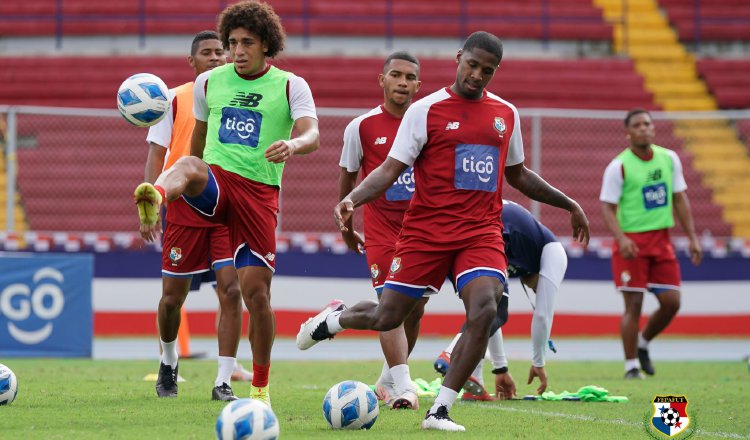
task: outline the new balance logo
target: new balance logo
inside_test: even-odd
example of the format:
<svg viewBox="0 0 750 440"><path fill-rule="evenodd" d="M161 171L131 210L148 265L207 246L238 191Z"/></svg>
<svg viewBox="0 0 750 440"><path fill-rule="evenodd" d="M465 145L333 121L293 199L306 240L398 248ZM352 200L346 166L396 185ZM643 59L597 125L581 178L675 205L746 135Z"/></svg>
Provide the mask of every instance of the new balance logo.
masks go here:
<svg viewBox="0 0 750 440"><path fill-rule="evenodd" d="M263 97L261 94L251 93L238 92L235 96L230 102L229 105L239 107L257 107L260 101Z"/></svg>
<svg viewBox="0 0 750 440"><path fill-rule="evenodd" d="M460 122L449 122L448 123L446 126L445 130L455 130L459 129Z"/></svg>
<svg viewBox="0 0 750 440"><path fill-rule="evenodd" d="M647 177L648 181L656 181L661 179L661 169L657 169L649 172Z"/></svg>
<svg viewBox="0 0 750 440"><path fill-rule="evenodd" d="M375 145L382 145L386 143L387 141L387 137L379 137L375 139L374 144Z"/></svg>

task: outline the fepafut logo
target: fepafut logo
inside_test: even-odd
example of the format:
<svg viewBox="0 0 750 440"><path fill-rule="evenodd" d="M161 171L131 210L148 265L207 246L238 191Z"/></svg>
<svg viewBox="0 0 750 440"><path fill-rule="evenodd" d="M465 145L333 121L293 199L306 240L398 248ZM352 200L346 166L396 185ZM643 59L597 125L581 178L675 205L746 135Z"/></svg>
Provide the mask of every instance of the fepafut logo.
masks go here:
<svg viewBox="0 0 750 440"><path fill-rule="evenodd" d="M62 273L52 267L43 267L33 274L33 287L23 283L10 284L0 292L0 313L8 319L8 331L11 337L23 344L32 345L43 342L51 335L53 327L52 321L62 313L65 303L64 295L61 287L64 281ZM34 327L33 331L28 329ZM40 322L45 322L40 326Z"/></svg>
<svg viewBox="0 0 750 440"><path fill-rule="evenodd" d="M653 411L646 413L643 423L644 429L652 438L661 439L677 437L681 440L687 439L693 435L697 430L697 426L695 418L688 415L687 408L689 403L686 395L656 395L653 400ZM687 429L690 425L691 429Z"/></svg>

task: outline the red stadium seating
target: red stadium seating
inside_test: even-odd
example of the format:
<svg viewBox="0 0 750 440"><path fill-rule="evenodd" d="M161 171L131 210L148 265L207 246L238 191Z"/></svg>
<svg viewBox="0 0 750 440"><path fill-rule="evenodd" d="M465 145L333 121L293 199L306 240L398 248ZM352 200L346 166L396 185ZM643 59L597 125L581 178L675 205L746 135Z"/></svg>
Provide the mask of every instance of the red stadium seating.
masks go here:
<svg viewBox="0 0 750 440"><path fill-rule="evenodd" d="M19 119L19 136L34 140L35 148L20 148L19 153L19 186L31 228L79 231L133 231L137 225L129 192L142 178L146 152L143 129L129 128L122 120L60 117L52 124L45 118L25 115ZM650 94L644 90L642 78L636 74L629 60L505 60L489 89L519 106L522 116L529 107L587 108L624 110L636 105L656 109ZM137 71L149 71L160 75L171 87L190 80L191 73L183 58L130 57L114 58L55 58L6 58L0 71L0 102L114 108L114 92L123 78ZM617 121L602 123L596 131L582 129L573 119L545 121L542 163L542 174L557 186L578 199L590 215L594 235L609 235L599 217L598 189L604 167L625 144L620 144L621 123ZM337 167L343 129L351 117L321 116L321 150L309 156L297 157L287 165L282 193L281 228L286 231L334 231L329 212L337 200ZM383 61L378 58L282 58L276 64L307 78L319 107L342 107L369 108L382 101L382 93L375 83ZM677 150L683 158L693 206L696 212L719 212L712 203L710 191L703 188L678 140L671 136L671 126L660 126L658 142ZM418 98L452 82L455 76L455 62L444 59L422 59L423 86ZM570 235L567 216L559 210L542 208L543 220L559 235ZM716 235L730 235L730 228L717 216L696 216L698 230L709 229ZM522 129L530 158L531 124L526 120ZM513 189L506 189L509 199L526 200ZM48 70L56 72L54 80L47 75Z"/></svg>
<svg viewBox="0 0 750 440"><path fill-rule="evenodd" d="M750 108L750 78L747 74L750 70L750 60L735 60L727 59L723 60L711 59L703 59L698 61L698 72L705 80L710 90L715 97L720 108L725 109L743 109Z"/></svg>
<svg viewBox="0 0 750 440"><path fill-rule="evenodd" d="M696 15L695 0L658 0L664 8L670 21L676 29L682 41L693 41L696 35L696 23L699 23L698 33L702 41L727 41L750 40L750 3L744 0L701 1Z"/></svg>
<svg viewBox="0 0 750 440"><path fill-rule="evenodd" d="M506 38L558 39L612 41L612 26L604 22L601 10L593 6L591 0L561 0L541 1L513 0L501 2L467 1L463 11L461 1L414 0L407 2L376 0L319 0L306 2L302 0L277 0L271 3L282 18L287 33L291 35L382 36L389 32L396 36L433 37L460 37L464 34L481 28ZM229 2L222 0L207 1L195 0L150 0L144 3L146 10L140 11L140 2L93 2L89 0L62 0L61 29L63 35L121 35L140 33L141 19L146 34L192 34L198 29L215 27L216 15ZM23 0L5 0L0 7L0 35L25 36L55 34L57 22L56 0L42 0L31 2ZM544 23L550 24L545 31ZM392 7L389 15L388 4Z"/></svg>

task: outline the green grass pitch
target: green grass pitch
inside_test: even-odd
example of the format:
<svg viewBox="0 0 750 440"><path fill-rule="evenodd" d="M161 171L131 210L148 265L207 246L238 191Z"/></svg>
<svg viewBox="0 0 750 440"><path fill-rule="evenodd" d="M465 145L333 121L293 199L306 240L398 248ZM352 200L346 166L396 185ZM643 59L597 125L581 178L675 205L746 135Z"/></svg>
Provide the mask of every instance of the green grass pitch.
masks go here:
<svg viewBox="0 0 750 440"><path fill-rule="evenodd" d="M370 439L462 437L476 439L565 439L596 438L639 439L650 438L643 428L644 416L652 410L654 395L687 395L689 402L688 413L698 424L694 438L750 438L750 377L746 363L710 362L657 362L657 375L642 381L623 381L622 362L553 362L548 365L551 392L574 391L585 385L597 385L608 389L611 395L623 395L629 397L629 403L598 403L517 401L455 404L450 415L468 429L463 435L420 431L419 425L433 398L421 397L419 411L392 411L382 406L379 418L370 432L331 431L322 414L322 400L328 388L338 381L353 379L373 384L382 364L375 362L274 362L271 371L271 393L273 408L280 421L281 438L307 439L354 438ZM209 400L217 363L210 361L182 360L179 373L188 380L180 385L177 399L156 399L153 382L143 381L144 376L157 371L157 361L106 361L39 359L2 359L4 363L13 369L19 380L18 399L10 406L0 407L0 439L213 439L215 420L224 404ZM536 385L526 385L526 362L516 361L510 365L521 395L533 393ZM431 380L437 377L429 361L412 361L412 376ZM248 383L234 383L235 393L242 398L249 395ZM486 383L493 383L491 375L486 371Z"/></svg>

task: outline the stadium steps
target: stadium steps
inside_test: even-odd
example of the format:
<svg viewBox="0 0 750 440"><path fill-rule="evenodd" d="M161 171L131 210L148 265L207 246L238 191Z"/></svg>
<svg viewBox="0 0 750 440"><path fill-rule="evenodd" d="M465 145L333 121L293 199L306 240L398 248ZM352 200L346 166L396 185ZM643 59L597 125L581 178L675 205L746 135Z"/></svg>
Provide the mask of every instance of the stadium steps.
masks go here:
<svg viewBox="0 0 750 440"><path fill-rule="evenodd" d="M667 111L717 110L717 101L712 97L706 84L698 75L695 59L679 41L677 33L673 31L664 16L656 0L630 0L629 8L642 16L652 15L652 18L638 22L629 21L630 28L624 38L615 39L634 61L637 70L645 79L645 88L654 94L655 101ZM732 198L726 193L737 184L745 185L746 177L750 172L750 161L736 131L725 121L687 121L675 121L673 132L685 140L685 148L694 156L693 167L702 173L703 183L714 189L714 201L722 206L722 219L732 224L734 236L749 236L750 209L744 205L724 203ZM620 20L623 15L623 3L619 0L593 0L605 10L605 17L613 21ZM643 32L670 38L662 38L659 45L646 44L640 37L633 37Z"/></svg>

